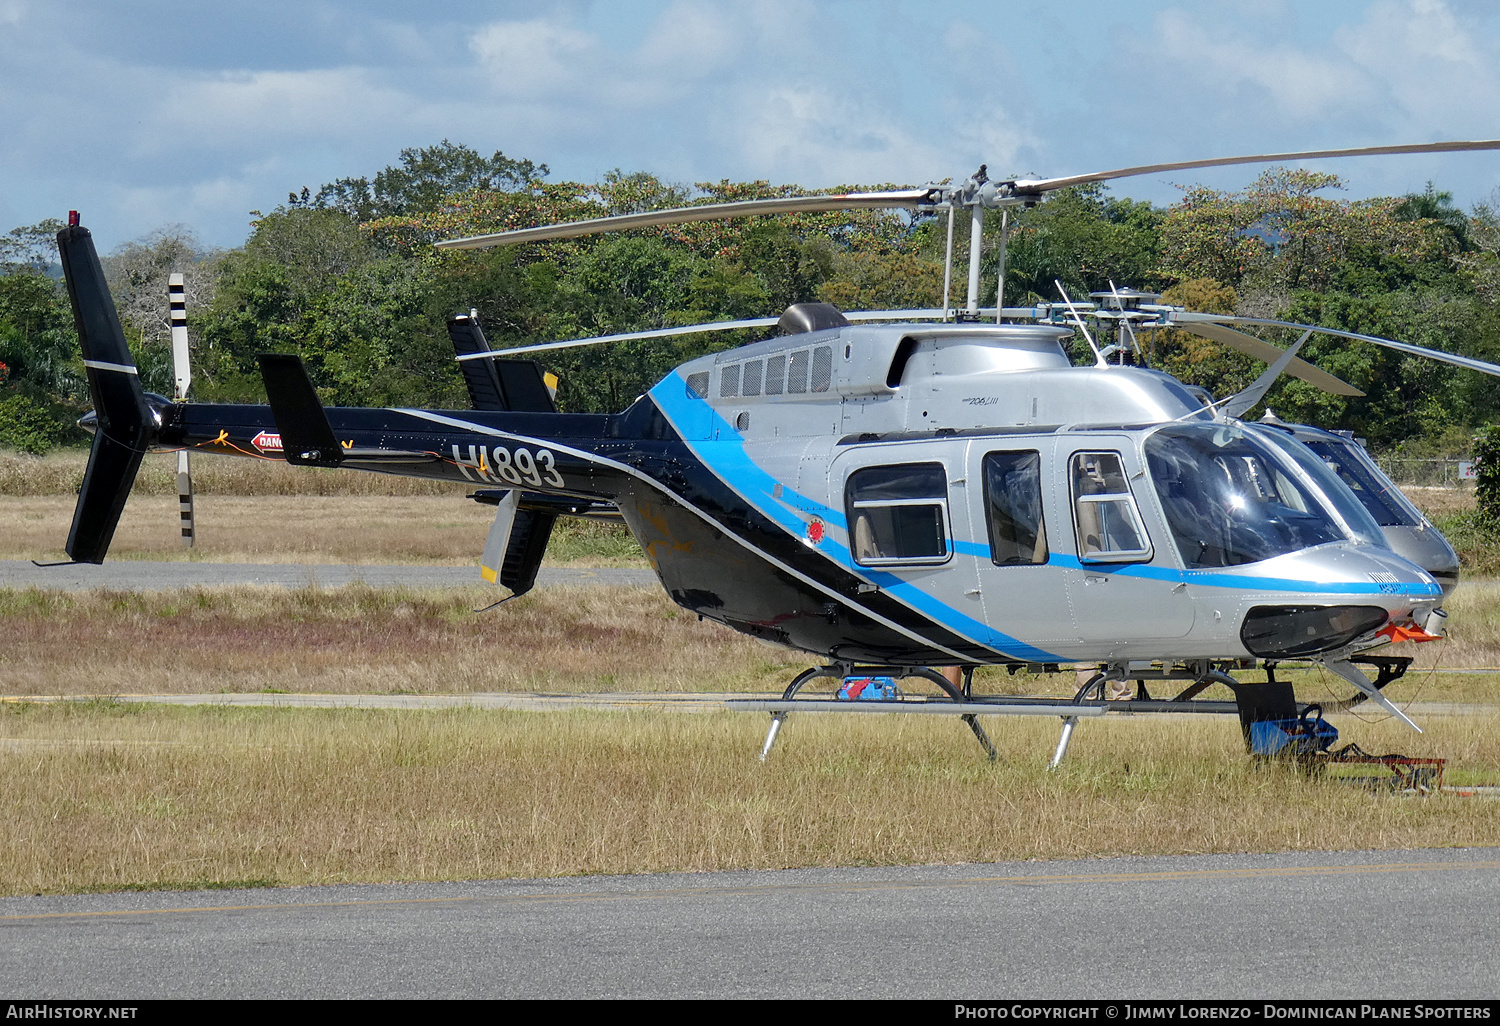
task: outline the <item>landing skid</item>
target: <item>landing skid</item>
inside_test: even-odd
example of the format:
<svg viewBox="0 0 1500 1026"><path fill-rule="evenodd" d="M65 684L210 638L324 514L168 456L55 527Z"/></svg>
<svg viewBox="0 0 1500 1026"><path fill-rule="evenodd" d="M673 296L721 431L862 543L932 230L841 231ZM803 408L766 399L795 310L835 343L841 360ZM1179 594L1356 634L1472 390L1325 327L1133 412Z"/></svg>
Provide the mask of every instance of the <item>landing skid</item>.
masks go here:
<svg viewBox="0 0 1500 1026"><path fill-rule="evenodd" d="M765 703L779 708L772 710L772 720L759 760L765 761L793 704L804 710L828 704L830 700L796 700L797 693L812 680L829 677L841 679L854 676L888 676L900 680L922 678L937 685L955 706L941 707L941 711L959 714L977 739L990 761L996 761L997 752L973 711L961 711L956 705L966 705L966 695L970 690L973 668L965 668L963 690L956 689L941 673L927 667L858 666L849 662L807 669L797 676L784 692L780 703ZM820 711L859 711L848 708L855 705L886 707L870 711L905 711L908 703L898 700L900 708L892 709L898 702L832 702L837 708ZM909 704L926 707L928 701L918 700Z"/></svg>
<svg viewBox="0 0 1500 1026"><path fill-rule="evenodd" d="M1238 715L1248 752L1252 725L1259 721L1299 717L1309 706L1296 702L1290 684L1276 680L1277 663L1265 663L1265 682L1240 682L1226 671L1236 666L1200 663L1166 668L1137 669L1122 665L1106 666L1089 678L1071 700L972 695L973 666L963 668L963 686L956 688L937 671L927 667L879 666L839 663L807 669L796 677L778 700L729 700L730 709L771 713L772 719L759 759L767 760L791 711L958 715L967 724L990 761L995 761L998 753L977 717L983 715L1059 716L1063 731L1047 768L1056 769L1064 759L1079 721L1112 713ZM817 679L888 675L899 680L921 679L939 687L939 697L906 696L886 701L859 701L798 697L805 686ZM1374 668L1378 672L1372 686L1378 691L1406 673L1409 657L1353 656L1349 661ZM1320 705L1327 712L1345 711L1369 699L1362 692L1350 698ZM1133 682L1132 697L1109 700L1105 698L1109 683ZM1235 696L1231 701L1203 699L1196 697L1215 684L1229 688ZM1181 689L1170 698L1152 696L1151 685L1161 684L1168 695L1172 684Z"/></svg>

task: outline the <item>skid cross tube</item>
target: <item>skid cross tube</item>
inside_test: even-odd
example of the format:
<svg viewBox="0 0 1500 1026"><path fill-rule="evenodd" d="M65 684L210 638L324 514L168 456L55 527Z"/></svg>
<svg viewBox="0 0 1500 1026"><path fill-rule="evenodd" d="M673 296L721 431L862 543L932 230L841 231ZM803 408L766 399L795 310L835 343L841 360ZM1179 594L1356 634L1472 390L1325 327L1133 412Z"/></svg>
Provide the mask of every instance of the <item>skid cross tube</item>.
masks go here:
<svg viewBox="0 0 1500 1026"><path fill-rule="evenodd" d="M830 665L811 668L798 675L785 690L780 703L758 703L758 707L772 712L772 721L759 757L762 762L767 759L783 724L792 707L809 708L809 700L795 701L796 694L810 681L826 677L845 678L851 676L888 676L899 679L919 677L936 684L953 703L964 703L968 686L972 676L972 667L966 671L963 690L956 688L940 673L927 667L861 666L850 663L838 663ZM996 750L972 711L958 712L982 747L990 761L998 759ZM838 711L848 711L857 703L836 702ZM748 703L737 703L735 707L746 708ZM945 706L944 711L955 711L952 706ZM868 705L883 705L889 703L864 703Z"/></svg>

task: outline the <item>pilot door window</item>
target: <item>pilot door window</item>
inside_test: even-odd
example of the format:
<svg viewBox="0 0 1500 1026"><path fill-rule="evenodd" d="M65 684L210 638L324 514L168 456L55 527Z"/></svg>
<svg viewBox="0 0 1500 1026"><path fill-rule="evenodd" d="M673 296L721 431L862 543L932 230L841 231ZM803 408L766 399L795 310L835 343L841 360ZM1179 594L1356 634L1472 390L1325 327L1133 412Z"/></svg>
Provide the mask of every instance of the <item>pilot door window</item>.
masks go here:
<svg viewBox="0 0 1500 1026"><path fill-rule="evenodd" d="M1039 452L995 452L987 454L983 460L985 506L992 561L996 566L1045 564L1049 555L1042 513L1042 492Z"/></svg>
<svg viewBox="0 0 1500 1026"><path fill-rule="evenodd" d="M862 565L913 564L943 563L949 558L947 480L941 463L925 463L864 468L851 474L846 485L846 507L850 529L850 546L856 562Z"/></svg>
<svg viewBox="0 0 1500 1026"><path fill-rule="evenodd" d="M1152 549L1124 472L1120 454L1107 453L1077 453L1073 455L1071 477L1078 550L1081 559L1088 562L1134 562L1150 559Z"/></svg>

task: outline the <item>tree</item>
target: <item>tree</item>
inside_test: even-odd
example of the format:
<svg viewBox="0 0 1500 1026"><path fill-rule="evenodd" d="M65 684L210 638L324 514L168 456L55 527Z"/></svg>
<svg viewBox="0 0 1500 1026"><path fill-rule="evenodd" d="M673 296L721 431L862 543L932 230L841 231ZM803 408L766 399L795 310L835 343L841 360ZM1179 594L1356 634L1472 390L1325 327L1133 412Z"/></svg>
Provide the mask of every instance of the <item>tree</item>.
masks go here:
<svg viewBox="0 0 1500 1026"><path fill-rule="evenodd" d="M507 157L499 150L487 158L468 146L453 144L445 139L439 145L401 150L399 165L390 165L375 175L373 182L365 178L343 178L322 186L311 200L312 206L335 209L360 223L438 210L450 196L477 190L496 191L528 190L549 173L547 166ZM309 201L304 190L303 203Z"/></svg>
<svg viewBox="0 0 1500 1026"><path fill-rule="evenodd" d="M65 226L57 219L46 219L33 225L17 227L4 235L0 235L0 275L9 275L23 271L44 272L56 262L56 235Z"/></svg>
<svg viewBox="0 0 1500 1026"><path fill-rule="evenodd" d="M1204 188L1191 189L1168 213L1160 232L1163 270L1180 279L1209 278L1235 288L1242 302L1265 309L1274 307L1297 289L1324 291L1335 286L1348 265L1381 253L1419 262L1439 252L1442 238L1429 220L1403 220L1394 213L1400 201L1388 198L1341 203L1316 194L1343 186L1336 175L1277 167L1265 171L1244 193L1224 193Z"/></svg>
<svg viewBox="0 0 1500 1026"><path fill-rule="evenodd" d="M212 303L220 266L213 259L217 255L200 248L187 225L166 225L142 239L121 246L102 262L121 323L134 328L144 344L168 346L171 341L171 318L169 314L168 283L172 275L182 275L188 311L199 311Z"/></svg>
<svg viewBox="0 0 1500 1026"><path fill-rule="evenodd" d="M1453 196L1451 192L1436 190L1433 183L1429 180L1423 193L1409 193L1394 205L1391 212L1397 219L1410 222L1431 221L1442 227L1449 237L1447 248L1460 252L1472 249L1468 238L1470 218L1452 204Z"/></svg>
<svg viewBox="0 0 1500 1026"><path fill-rule="evenodd" d="M1090 292L1108 289L1111 284L1158 292L1167 282L1159 270L1158 228L1166 214L1149 203L1109 197L1104 186L1093 184L1056 191L1036 207L1013 213L1014 225L1008 242L1006 276L1007 304L1060 300L1055 282L1060 280L1074 300L1085 299ZM994 251L986 258L986 280L993 284L999 255ZM1001 218L993 213L987 220L987 237L998 240Z"/></svg>

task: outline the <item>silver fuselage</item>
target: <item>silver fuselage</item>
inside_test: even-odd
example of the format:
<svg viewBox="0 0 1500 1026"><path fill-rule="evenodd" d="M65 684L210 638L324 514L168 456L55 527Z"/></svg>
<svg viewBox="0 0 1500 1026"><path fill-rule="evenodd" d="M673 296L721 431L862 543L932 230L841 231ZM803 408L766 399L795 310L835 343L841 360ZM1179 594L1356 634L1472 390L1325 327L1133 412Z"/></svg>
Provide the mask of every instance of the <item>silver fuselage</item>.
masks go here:
<svg viewBox="0 0 1500 1026"><path fill-rule="evenodd" d="M686 363L649 394L695 458L757 516L802 540L802 558L778 560L779 571L846 580L849 602L877 595L919 634L927 623L944 625L972 648L1027 662L1279 657L1247 646L1247 617L1284 616L1296 629L1317 610L1366 611L1326 616L1306 630L1327 633L1298 644L1278 628L1274 653L1321 656L1370 646L1387 619L1424 621L1442 598L1434 576L1390 549L1347 488L1309 453L1299 463L1262 436L1270 428L1214 420L1193 394L1167 374L1129 367L1073 367L1060 344L1067 330L1037 325L906 325L839 328L772 339ZM671 592L686 594L711 582L715 616L736 625L758 622L754 587L726 578L705 555L622 507ZM1024 541L996 537L997 508L1008 501L1025 509L1000 516ZM1000 480L1026 497L995 500ZM876 522L875 539L861 537L861 518ZM1239 495L1252 485L1263 493L1260 505ZM1240 524L1247 509L1259 511L1257 525ZM1315 538L1314 544L1288 546L1287 537ZM1181 481L1161 481L1169 463Z"/></svg>

